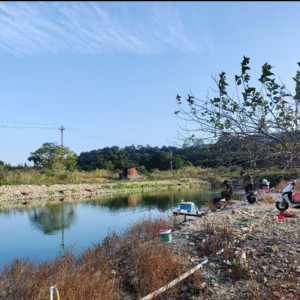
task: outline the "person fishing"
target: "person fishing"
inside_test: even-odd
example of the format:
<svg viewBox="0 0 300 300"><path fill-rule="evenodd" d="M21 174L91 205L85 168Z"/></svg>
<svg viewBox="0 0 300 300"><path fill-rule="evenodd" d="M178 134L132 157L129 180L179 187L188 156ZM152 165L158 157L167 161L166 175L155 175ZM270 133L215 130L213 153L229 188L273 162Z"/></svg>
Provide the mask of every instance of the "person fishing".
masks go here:
<svg viewBox="0 0 300 300"><path fill-rule="evenodd" d="M257 202L257 198L253 191L253 179L251 175L247 174L246 173L242 171L240 174L243 179L243 187L246 193L246 195L245 195L249 203L249 204L253 204Z"/></svg>
<svg viewBox="0 0 300 300"><path fill-rule="evenodd" d="M243 183L242 184L244 189L247 195L249 192L253 192L253 179L251 175L247 174L244 171L240 172L240 174L243 179Z"/></svg>
<svg viewBox="0 0 300 300"><path fill-rule="evenodd" d="M233 187L228 180L226 180L223 182L224 188L221 192L221 198L226 200L227 201L232 200L233 194Z"/></svg>
<svg viewBox="0 0 300 300"><path fill-rule="evenodd" d="M261 181L260 188L265 191L269 191L270 182L266 179L262 179Z"/></svg>

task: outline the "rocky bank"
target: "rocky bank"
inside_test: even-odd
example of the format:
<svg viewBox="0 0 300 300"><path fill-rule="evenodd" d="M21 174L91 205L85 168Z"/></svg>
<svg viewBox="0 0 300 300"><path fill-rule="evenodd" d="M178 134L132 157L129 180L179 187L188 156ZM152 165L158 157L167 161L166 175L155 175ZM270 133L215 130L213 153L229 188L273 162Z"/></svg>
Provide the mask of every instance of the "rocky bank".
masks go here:
<svg viewBox="0 0 300 300"><path fill-rule="evenodd" d="M96 183L74 184L37 185L6 185L0 186L0 209L8 209L26 206L34 206L45 205L50 200L55 203L56 202L63 201L86 200L87 198L96 197L115 194L132 193L144 191L152 191L172 189L180 190L186 188L191 188L206 189L210 187L210 183L196 178L188 178L190 179L178 180L137 181L129 180L123 180L115 182Z"/></svg>
<svg viewBox="0 0 300 300"><path fill-rule="evenodd" d="M292 216L281 219L275 217L280 213L275 207L276 196L271 197L267 196L264 200L252 205L245 201L233 201L232 205L222 206L214 212L209 211L203 218L192 218L180 224L172 234L172 247L177 254L181 249L187 252L192 265L198 264L200 258L207 257L208 261L200 271L201 283L196 289L186 285L182 290L182 294L174 299L196 299L300 299L300 211L291 208ZM224 249L224 253L216 254L220 249Z"/></svg>

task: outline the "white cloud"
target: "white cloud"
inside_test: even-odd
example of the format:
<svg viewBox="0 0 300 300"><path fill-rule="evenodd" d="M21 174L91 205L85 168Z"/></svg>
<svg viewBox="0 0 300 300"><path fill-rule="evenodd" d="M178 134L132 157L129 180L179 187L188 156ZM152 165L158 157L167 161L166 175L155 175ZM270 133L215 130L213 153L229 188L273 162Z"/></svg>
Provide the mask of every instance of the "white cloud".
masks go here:
<svg viewBox="0 0 300 300"><path fill-rule="evenodd" d="M146 5L137 2L135 6L123 4L115 5L110 9L108 3L94 2L1 2L0 6L0 51L10 52L19 55L28 55L39 53L63 53L94 54L119 52L142 53L161 53L169 51L194 52L200 52L206 49L210 51L213 46L208 45L207 37L199 38L199 34L194 36L183 23L179 12L172 5L152 3Z"/></svg>

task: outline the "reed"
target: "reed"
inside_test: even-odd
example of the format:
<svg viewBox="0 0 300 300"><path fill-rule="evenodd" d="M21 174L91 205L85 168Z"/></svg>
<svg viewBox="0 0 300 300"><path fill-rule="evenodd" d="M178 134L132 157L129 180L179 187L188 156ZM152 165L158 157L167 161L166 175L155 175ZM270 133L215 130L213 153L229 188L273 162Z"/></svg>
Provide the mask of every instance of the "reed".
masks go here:
<svg viewBox="0 0 300 300"><path fill-rule="evenodd" d="M69 250L52 261L37 263L33 261L15 259L10 266L6 266L0 275L0 299L32 299L37 300L48 299L50 286L57 284L61 299L67 300L80 299L90 299L109 300L121 295L128 295L134 298L146 295L179 276L189 267L184 255L175 256L168 244L159 241L159 230L170 225L165 219L152 220L149 218L135 224L122 234L112 233L101 243L95 244L77 257ZM164 294L169 295L180 292L180 283L176 288Z"/></svg>

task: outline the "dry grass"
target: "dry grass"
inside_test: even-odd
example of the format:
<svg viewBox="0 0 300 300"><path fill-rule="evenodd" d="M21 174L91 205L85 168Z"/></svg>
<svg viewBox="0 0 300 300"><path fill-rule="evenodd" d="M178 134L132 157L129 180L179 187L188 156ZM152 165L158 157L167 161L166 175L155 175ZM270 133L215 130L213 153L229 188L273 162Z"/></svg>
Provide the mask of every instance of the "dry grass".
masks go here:
<svg viewBox="0 0 300 300"><path fill-rule="evenodd" d="M60 170L52 171L31 169L17 170L11 170L3 168L0 168L0 184L6 185L25 184L45 184L68 183L78 183L95 181L97 182L101 182L109 180L114 180L118 179L118 173L116 172L105 170L97 170L89 172L80 171L76 171L72 172L65 170Z"/></svg>
<svg viewBox="0 0 300 300"><path fill-rule="evenodd" d="M251 298L253 300L261 300L261 295L259 283L255 280L254 281L252 274L251 276L252 287Z"/></svg>
<svg viewBox="0 0 300 300"><path fill-rule="evenodd" d="M276 199L276 196L267 194L260 194L262 195L258 195L258 200L262 202L269 203L275 203Z"/></svg>
<svg viewBox="0 0 300 300"><path fill-rule="evenodd" d="M122 295L129 295L133 298L143 296L154 291L183 273L190 267L187 263L187 259L182 255L175 257L168 244L159 241L159 229L171 226L168 222L162 219L156 220L147 219L129 229L122 236L112 232L101 244L94 245L83 253L80 257L76 257L72 253L68 252L53 261L38 264L27 260L14 260L13 264L5 267L0 276L0 299L37 300L48 299L50 287L56 283L62 300L83 299L109 300L114 298L115 294ZM176 288L166 292L166 296L179 292L181 287L180 283Z"/></svg>
<svg viewBox="0 0 300 300"><path fill-rule="evenodd" d="M209 209L209 210L213 212L217 210L215 209L222 209L222 208L235 203L235 202L231 200L229 201L214 203L207 203L206 205Z"/></svg>
<svg viewBox="0 0 300 300"><path fill-rule="evenodd" d="M95 263L91 257L81 262L78 261L72 253L67 253L56 260L52 263L48 262L37 265L32 262L26 261L15 260L11 266L5 268L1 275L0 285L2 293L5 293L4 299L37 299L48 299L50 286L57 284L59 289L61 299L113 299L114 290L117 290L117 282L113 280L109 266L102 258L101 264L101 268L96 268Z"/></svg>
<svg viewBox="0 0 300 300"><path fill-rule="evenodd" d="M136 281L134 281L133 287L139 298L145 296L170 282L179 276L187 270L186 264L182 256L176 258L167 244L155 243L151 243L150 245L144 244L138 246L135 251L133 261ZM179 289L180 284L177 288Z"/></svg>
<svg viewBox="0 0 300 300"><path fill-rule="evenodd" d="M6 185L19 184L45 184L68 183L100 182L104 181L119 180L119 171L114 171L99 169L92 171L80 171L76 170L72 172L65 170L56 169L55 171L51 170L37 170L32 168L26 169L17 169L13 170L0 166L0 184ZM221 184L221 176L215 174L213 169L209 168L191 167L185 167L180 170L166 171L155 170L147 175L140 175L134 180L144 180L148 179L155 180L175 179L194 178L208 180L213 183Z"/></svg>
<svg viewBox="0 0 300 300"><path fill-rule="evenodd" d="M276 187L278 191L282 191L289 183L291 181L281 180L277 186ZM295 191L299 191L300 193L300 180L296 179Z"/></svg>
<svg viewBox="0 0 300 300"><path fill-rule="evenodd" d="M172 172L168 171L161 171L157 169L156 169L150 174L156 179L175 178L180 178L184 177L191 178L196 177L213 176L213 170L210 168L205 168L189 166L178 170L173 170Z"/></svg>
<svg viewBox="0 0 300 300"><path fill-rule="evenodd" d="M119 178L118 173L119 172L107 170L101 169L96 169L96 170L88 172L82 171L75 171L74 173L77 179L80 180L93 180L106 179L110 179L115 180Z"/></svg>
<svg viewBox="0 0 300 300"><path fill-rule="evenodd" d="M226 222L222 225L217 225L213 223L207 223L203 230L199 232L199 236L201 236L202 241L198 247L199 256L212 256L212 259L223 248L224 252L216 256L217 261L222 258L220 263L223 275L227 278L235 282L236 281L247 278L249 277L248 266L248 262L243 258L242 253L245 252L245 248L242 243L232 244L234 237L234 229L232 223ZM237 253L236 249L240 249Z"/></svg>
<svg viewBox="0 0 300 300"><path fill-rule="evenodd" d="M198 248L200 258L202 256L207 256L215 254L225 246L228 242L232 240L233 236L233 229L232 224L228 223L226 223L222 226L207 222L205 228L198 234L202 237L206 237L204 239L205 241L200 244Z"/></svg>
<svg viewBox="0 0 300 300"><path fill-rule="evenodd" d="M235 245L229 244L226 240L224 247L224 255L223 253L224 261L223 266L227 276L231 279L231 280L236 281L243 279L247 279L249 278L248 267L248 262L242 258L242 253L247 251L240 245L239 246L240 249L237 254L236 251L237 245ZM231 264L230 266L228 263L225 262L230 262Z"/></svg>

